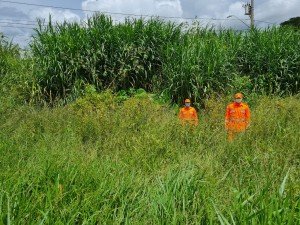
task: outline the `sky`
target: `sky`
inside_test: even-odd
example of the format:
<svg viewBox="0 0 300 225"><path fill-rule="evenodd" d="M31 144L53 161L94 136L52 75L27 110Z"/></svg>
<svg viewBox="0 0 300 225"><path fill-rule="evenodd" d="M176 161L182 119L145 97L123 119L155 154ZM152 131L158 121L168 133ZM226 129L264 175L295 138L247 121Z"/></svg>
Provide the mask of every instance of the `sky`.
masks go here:
<svg viewBox="0 0 300 225"><path fill-rule="evenodd" d="M37 19L45 19L46 22L51 14L52 20L59 23L65 21L80 23L96 12L101 12L111 16L114 21L121 22L127 17L142 16L146 19L152 16L158 16L166 20L171 20L177 22L189 22L196 20L203 26L210 25L214 25L215 27L230 28L238 30L247 30L250 24L249 16L245 14L245 10L243 6L247 1L227 0L54 0L50 1L44 0L0 0L0 33L3 33L9 40L19 44L22 48L26 48L31 40L34 30L37 26ZM255 26L262 28L270 26L277 26L281 23L293 17L300 16L300 0L254 0L254 14ZM252 0L247 0L250 4Z"/></svg>

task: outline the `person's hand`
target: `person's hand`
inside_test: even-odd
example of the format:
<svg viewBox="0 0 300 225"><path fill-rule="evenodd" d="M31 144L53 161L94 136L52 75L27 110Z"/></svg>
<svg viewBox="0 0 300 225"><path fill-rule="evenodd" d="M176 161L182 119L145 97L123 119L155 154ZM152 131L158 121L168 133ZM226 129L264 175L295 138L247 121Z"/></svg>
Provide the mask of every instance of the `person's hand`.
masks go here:
<svg viewBox="0 0 300 225"><path fill-rule="evenodd" d="M247 123L246 128L247 130L250 126L250 123Z"/></svg>
<svg viewBox="0 0 300 225"><path fill-rule="evenodd" d="M228 128L227 124L225 124L225 128L226 132L228 132Z"/></svg>

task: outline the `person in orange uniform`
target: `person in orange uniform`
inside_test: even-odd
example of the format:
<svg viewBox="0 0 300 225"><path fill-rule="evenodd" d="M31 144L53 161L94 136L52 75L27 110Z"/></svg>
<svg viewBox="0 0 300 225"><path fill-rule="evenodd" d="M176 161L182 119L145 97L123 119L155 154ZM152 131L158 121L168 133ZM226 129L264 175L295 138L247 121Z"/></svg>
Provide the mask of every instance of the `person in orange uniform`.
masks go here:
<svg viewBox="0 0 300 225"><path fill-rule="evenodd" d="M185 105L182 109L181 107L179 115L182 125L188 124L186 123L193 125L198 125L198 118L197 113L194 107L191 107L191 103L190 99L185 99Z"/></svg>
<svg viewBox="0 0 300 225"><path fill-rule="evenodd" d="M235 133L240 133L245 131L248 127L250 123L250 110L247 104L243 103L242 104L243 96L241 93L236 93L234 96L234 102L228 105L226 110L225 119L225 125L228 135L228 139L229 141L233 141L233 140Z"/></svg>

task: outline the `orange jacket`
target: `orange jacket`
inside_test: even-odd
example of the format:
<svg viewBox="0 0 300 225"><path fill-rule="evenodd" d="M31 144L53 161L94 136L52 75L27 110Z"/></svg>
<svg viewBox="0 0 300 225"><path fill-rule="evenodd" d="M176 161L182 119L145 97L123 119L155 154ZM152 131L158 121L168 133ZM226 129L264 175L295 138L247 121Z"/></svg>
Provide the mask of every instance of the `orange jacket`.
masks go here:
<svg viewBox="0 0 300 225"><path fill-rule="evenodd" d="M225 116L225 125L227 130L236 131L243 131L249 126L250 122L250 111L248 105L243 103L237 103L235 102L228 105Z"/></svg>
<svg viewBox="0 0 300 225"><path fill-rule="evenodd" d="M186 106L182 108L181 107L179 115L182 125L184 125L188 122L190 124L192 124L197 125L198 123L198 118L197 113L194 107L188 106L190 107L186 107Z"/></svg>

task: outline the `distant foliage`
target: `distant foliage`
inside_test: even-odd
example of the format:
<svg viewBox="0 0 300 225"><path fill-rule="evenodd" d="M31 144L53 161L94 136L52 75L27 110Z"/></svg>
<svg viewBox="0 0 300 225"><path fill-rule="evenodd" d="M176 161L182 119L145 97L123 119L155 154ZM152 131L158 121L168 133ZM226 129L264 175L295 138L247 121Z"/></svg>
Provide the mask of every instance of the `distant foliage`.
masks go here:
<svg viewBox="0 0 300 225"><path fill-rule="evenodd" d="M0 33L0 80L2 81L5 76L13 71L17 69L17 59L20 58L20 49L17 44L13 44L13 42L8 41L7 37Z"/></svg>
<svg viewBox="0 0 300 225"><path fill-rule="evenodd" d="M31 100L32 99L32 92L35 88L35 79L32 75L31 65L32 67L31 58L26 51L21 49L18 44L14 44L12 40L10 41L5 35L0 33L0 95L6 102L1 101L1 104L7 104L11 105L22 104Z"/></svg>
<svg viewBox="0 0 300 225"><path fill-rule="evenodd" d="M291 18L289 20L285 21L280 24L282 26L291 26L295 28L300 29L300 17L295 17Z"/></svg>
<svg viewBox="0 0 300 225"><path fill-rule="evenodd" d="M35 97L51 102L76 98L84 89L87 84L95 86L97 91L109 89L116 91L142 88L148 92L158 93L164 99L168 98L175 102L180 102L187 97L192 98L194 102L200 103L216 93L223 94L238 91L282 95L299 93L300 76L300 34L289 28L269 28L265 30L253 29L245 33L229 30L217 31L213 28L202 28L196 23L191 25L170 23L154 18L149 20L137 19L127 19L124 23L114 24L110 17L99 14L88 19L86 24L69 23L57 24L39 22L31 47L35 62L34 69L35 91ZM241 78L249 81L249 85L242 84L240 88L236 83Z"/></svg>

